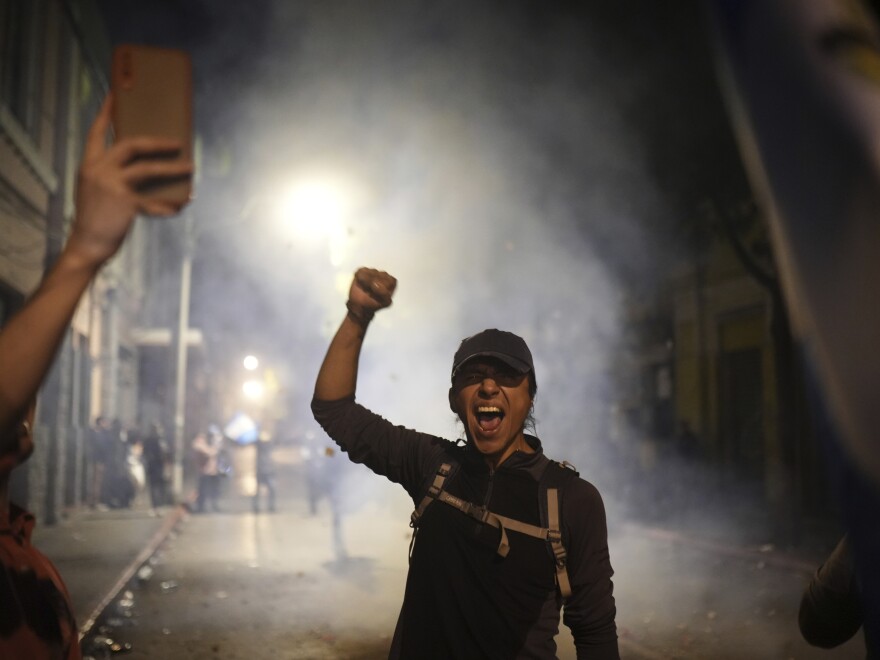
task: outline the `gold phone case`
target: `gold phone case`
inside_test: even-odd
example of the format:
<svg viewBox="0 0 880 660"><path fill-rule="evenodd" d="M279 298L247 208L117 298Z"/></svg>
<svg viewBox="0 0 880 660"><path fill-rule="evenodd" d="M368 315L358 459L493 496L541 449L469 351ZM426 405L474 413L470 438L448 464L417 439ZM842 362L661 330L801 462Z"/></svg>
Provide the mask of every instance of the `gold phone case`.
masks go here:
<svg viewBox="0 0 880 660"><path fill-rule="evenodd" d="M113 53L111 76L111 86L114 94L113 123L117 140L127 137L145 135L172 138L184 145L176 158L192 160L193 148L192 123L192 66L189 54L181 50L129 44L116 46ZM142 192L154 198L185 204L192 197L192 177L182 179L150 181L142 187Z"/></svg>

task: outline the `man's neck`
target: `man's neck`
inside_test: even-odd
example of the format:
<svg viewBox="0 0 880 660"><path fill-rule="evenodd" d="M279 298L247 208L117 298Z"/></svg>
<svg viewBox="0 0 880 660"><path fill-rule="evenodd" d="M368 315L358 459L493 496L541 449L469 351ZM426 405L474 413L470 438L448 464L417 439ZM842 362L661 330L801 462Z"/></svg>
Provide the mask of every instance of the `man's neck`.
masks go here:
<svg viewBox="0 0 880 660"><path fill-rule="evenodd" d="M491 471L494 471L507 460L517 451L521 451L524 453L534 453L535 451L526 440L524 434L521 433L517 439L507 447L502 456L494 456L486 455L484 458Z"/></svg>

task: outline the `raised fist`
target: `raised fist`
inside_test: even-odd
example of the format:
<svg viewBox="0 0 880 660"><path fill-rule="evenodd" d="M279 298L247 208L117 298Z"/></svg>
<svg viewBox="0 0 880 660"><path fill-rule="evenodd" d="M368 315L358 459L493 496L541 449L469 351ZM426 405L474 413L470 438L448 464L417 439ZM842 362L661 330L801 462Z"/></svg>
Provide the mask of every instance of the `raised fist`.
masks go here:
<svg viewBox="0 0 880 660"><path fill-rule="evenodd" d="M356 271L349 293L349 303L369 313L390 306L392 302L392 296L397 284L396 278L383 271L362 267Z"/></svg>

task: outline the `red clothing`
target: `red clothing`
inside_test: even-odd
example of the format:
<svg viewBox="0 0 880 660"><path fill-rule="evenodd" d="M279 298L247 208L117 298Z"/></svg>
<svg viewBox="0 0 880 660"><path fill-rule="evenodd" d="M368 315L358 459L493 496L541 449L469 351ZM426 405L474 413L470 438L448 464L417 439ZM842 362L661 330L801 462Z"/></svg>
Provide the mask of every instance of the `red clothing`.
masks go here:
<svg viewBox="0 0 880 660"><path fill-rule="evenodd" d="M81 653L78 640L78 632L68 592L60 575L51 562L30 543L35 523L33 515L12 504L9 513L9 525L0 527L0 562L4 570L0 578L0 658L36 660L81 660Z"/></svg>

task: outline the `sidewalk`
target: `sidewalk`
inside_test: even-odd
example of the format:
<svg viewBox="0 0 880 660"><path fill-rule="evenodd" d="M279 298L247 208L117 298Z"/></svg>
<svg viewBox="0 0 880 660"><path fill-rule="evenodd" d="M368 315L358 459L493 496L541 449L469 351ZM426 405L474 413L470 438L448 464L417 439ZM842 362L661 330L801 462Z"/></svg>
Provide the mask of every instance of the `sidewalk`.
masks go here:
<svg viewBox="0 0 880 660"><path fill-rule="evenodd" d="M81 638L88 632L97 616L149 557L179 521L183 513L183 506L171 506L161 509L158 516L151 516L149 508L143 504L130 509L113 509L102 511L85 509L73 511L67 519L53 526L37 525L32 542L57 566L68 588Z"/></svg>

